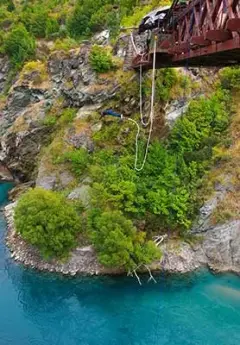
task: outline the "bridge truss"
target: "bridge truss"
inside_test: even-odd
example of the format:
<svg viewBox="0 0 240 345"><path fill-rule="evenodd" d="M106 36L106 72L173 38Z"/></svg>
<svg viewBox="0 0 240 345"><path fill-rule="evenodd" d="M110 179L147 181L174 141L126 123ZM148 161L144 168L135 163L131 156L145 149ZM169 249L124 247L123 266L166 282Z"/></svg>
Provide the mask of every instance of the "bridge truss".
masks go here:
<svg viewBox="0 0 240 345"><path fill-rule="evenodd" d="M153 36L157 37L157 61L156 68L167 67L184 66L187 64L192 67L196 66L200 67L225 66L240 64L240 0L194 0L190 1L186 4L181 4L179 0L175 0L172 5L167 15L158 28L153 31ZM147 69L152 68L152 51L150 47L150 50L142 55L136 55L133 60L133 67L136 68L141 65Z"/></svg>

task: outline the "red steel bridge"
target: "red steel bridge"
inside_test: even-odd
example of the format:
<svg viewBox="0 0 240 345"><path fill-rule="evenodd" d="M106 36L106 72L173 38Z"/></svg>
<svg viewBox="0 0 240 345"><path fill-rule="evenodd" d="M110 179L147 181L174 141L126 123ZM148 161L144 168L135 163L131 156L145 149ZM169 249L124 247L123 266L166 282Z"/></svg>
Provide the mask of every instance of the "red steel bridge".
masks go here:
<svg viewBox="0 0 240 345"><path fill-rule="evenodd" d="M169 67L178 67L182 66L199 67L227 66L240 64L240 0L193 0L183 3L179 0L175 0L164 18L159 24L158 28L153 30L152 35L152 40L157 39L156 58L156 68ZM138 68L141 64L144 69L151 69L153 64L153 42L151 42L149 51L139 54L135 54L132 63L132 68Z"/></svg>

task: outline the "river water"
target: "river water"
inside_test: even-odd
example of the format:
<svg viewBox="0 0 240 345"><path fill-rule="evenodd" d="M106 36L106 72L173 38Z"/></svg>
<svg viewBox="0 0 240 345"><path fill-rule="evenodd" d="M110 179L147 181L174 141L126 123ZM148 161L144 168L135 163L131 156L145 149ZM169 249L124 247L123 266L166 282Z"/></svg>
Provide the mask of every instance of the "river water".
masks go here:
<svg viewBox="0 0 240 345"><path fill-rule="evenodd" d="M60 276L40 273L25 269L11 260L4 243L4 237L6 226L2 214L0 214L0 345L191 345L240 345L240 278L229 274L214 276L205 270L197 273L185 276L170 276L162 275L157 278L158 284L144 284L141 288L135 280L122 277L114 278L65 278ZM0 203L6 202L7 191L11 186L0 184Z"/></svg>

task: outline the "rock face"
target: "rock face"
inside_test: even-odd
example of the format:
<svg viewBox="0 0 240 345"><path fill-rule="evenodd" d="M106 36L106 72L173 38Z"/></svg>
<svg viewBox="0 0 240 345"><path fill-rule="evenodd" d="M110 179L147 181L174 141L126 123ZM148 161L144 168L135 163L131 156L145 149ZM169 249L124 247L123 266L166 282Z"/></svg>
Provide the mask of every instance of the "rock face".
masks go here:
<svg viewBox="0 0 240 345"><path fill-rule="evenodd" d="M90 45L86 45L81 48L82 49L70 51L67 55L61 52L57 52L51 56L48 65L49 70L54 87L55 90L58 95L62 95L65 99L65 105L71 107L81 107L90 104L98 104L113 97L118 89L118 85L116 80L110 80L98 78L96 74L92 69L89 63Z"/></svg>
<svg viewBox="0 0 240 345"><path fill-rule="evenodd" d="M10 65L9 61L7 57L0 57L0 95L3 92L6 86L8 77L8 73L10 69Z"/></svg>
<svg viewBox="0 0 240 345"><path fill-rule="evenodd" d="M227 224L221 225L209 230L204 233L203 237L196 237L198 240L197 244L192 245L182 242L178 242L166 241L161 247L163 254L161 261L155 262L151 265L151 269L157 271L162 271L170 273L185 273L190 272L204 266L208 267L212 270L222 272L229 271L240 274L240 221L234 221ZM7 221L8 229L7 242L9 247L12 252L12 257L16 260L28 266L41 270L46 270L52 272L59 272L70 275L81 274L95 275L104 274L119 274L124 272L118 269L108 269L99 264L97 260L96 254L92 246L81 248L76 248L72 253L68 262L63 264L56 261L48 262L42 260L37 250L27 244L15 231L13 219L15 203L8 205L5 209L5 214ZM82 192L78 190L76 193Z"/></svg>
<svg viewBox="0 0 240 345"><path fill-rule="evenodd" d="M211 217L214 211L218 205L224 198L228 191L234 191L231 182L231 176L229 175L227 176L221 176L224 183L218 183L215 185L215 189L213 194L211 198L205 202L203 206L200 208L199 212L199 216L197 221L194 225L192 229L192 233L201 233L206 231L214 227L211 223Z"/></svg>
<svg viewBox="0 0 240 345"><path fill-rule="evenodd" d="M162 269L168 272L177 273L184 273L192 271L203 266L208 266L210 269L221 272L226 272L228 271L240 274L240 221L234 221L227 224L220 225L206 231L202 237L199 237L199 243L192 246L186 243L181 245L176 249L176 245L172 246L167 244L163 246L164 255Z"/></svg>
<svg viewBox="0 0 240 345"><path fill-rule="evenodd" d="M51 129L41 123L45 116L45 104L43 100L26 108L18 118L18 123L15 123L6 133L1 139L0 149L0 159L8 168L14 177L16 177L23 182L31 180L33 177L36 164L36 159L40 151L42 146L48 142Z"/></svg>
<svg viewBox="0 0 240 345"><path fill-rule="evenodd" d="M61 98L65 107L80 107L78 119L86 117L94 111L98 111L104 101L111 99L115 94L119 87L116 78L98 77L89 64L89 56L91 45L85 44L80 48L67 53L63 52L57 52L51 55L48 62L48 74L47 81L41 82L38 86L31 82L31 75L34 73L21 75L11 89L5 105L2 110L0 108L0 136L2 136L0 146L0 163L2 162L16 178L23 182L37 178L35 170L37 162L38 155L42 148L47 142L52 129L51 126L43 125L43 121L52 104ZM69 138L69 143L77 148L81 147L86 148L90 153L95 148L87 130L80 133L70 133ZM0 91L1 87L2 70L7 73L7 62L0 59ZM55 184L54 177L49 176L47 182L39 183L39 185L48 186ZM98 130L98 127L92 130Z"/></svg>
<svg viewBox="0 0 240 345"><path fill-rule="evenodd" d="M13 177L10 172L4 165L0 164L0 182L11 182L13 181Z"/></svg>

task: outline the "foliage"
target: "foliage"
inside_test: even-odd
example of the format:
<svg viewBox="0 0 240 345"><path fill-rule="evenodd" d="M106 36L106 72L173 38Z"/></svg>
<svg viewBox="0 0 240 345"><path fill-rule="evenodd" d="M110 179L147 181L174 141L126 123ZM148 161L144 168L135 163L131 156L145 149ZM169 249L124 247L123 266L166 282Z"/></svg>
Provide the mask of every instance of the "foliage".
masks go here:
<svg viewBox="0 0 240 345"><path fill-rule="evenodd" d="M46 37L50 37L59 32L60 28L60 26L56 18L52 17L48 17L50 18L47 18L45 32Z"/></svg>
<svg viewBox="0 0 240 345"><path fill-rule="evenodd" d="M88 35L97 31L100 31L106 28L110 29L110 30L114 36L117 32L120 25L121 18L125 15L130 13L137 4L137 0L117 0L113 1L109 0L77 0L75 8L72 14L68 20L68 29L72 37L76 38L80 38ZM117 8L113 7L117 4Z"/></svg>
<svg viewBox="0 0 240 345"><path fill-rule="evenodd" d="M184 75L173 68L163 68L165 69L160 69L156 71L155 95L156 101L161 102L165 102L170 101L177 98L185 96L189 94L193 86L190 78ZM145 96L150 97L151 93L152 79L152 74L147 74L144 79L143 90Z"/></svg>
<svg viewBox="0 0 240 345"><path fill-rule="evenodd" d="M184 117L180 118L177 122L171 134L170 144L174 152L193 152L199 149L202 149L206 139L226 129L229 122L229 113L227 110L227 102L229 97L224 91L220 90L207 99L202 97L195 101L192 101Z"/></svg>
<svg viewBox="0 0 240 345"><path fill-rule="evenodd" d="M94 45L91 50L89 59L90 61L91 66L95 72L96 71L98 73L102 73L107 72L115 67L114 66L114 65L111 54L104 48L100 46Z"/></svg>
<svg viewBox="0 0 240 345"><path fill-rule="evenodd" d="M89 161L89 156L86 150L82 148L78 149L76 149L72 151L69 151L65 153L58 159L58 163L62 163L65 162L70 163L72 172L77 176L81 176L86 169L88 165Z"/></svg>
<svg viewBox="0 0 240 345"><path fill-rule="evenodd" d="M229 90L235 89L233 90L239 90L240 88L240 67L225 67L220 73L220 79L222 87Z"/></svg>
<svg viewBox="0 0 240 345"><path fill-rule="evenodd" d="M66 52L67 52L72 49L76 48L80 45L75 40L69 37L68 37L61 39L59 38L56 40L54 45L52 49L53 51L56 50L62 50Z"/></svg>
<svg viewBox="0 0 240 345"><path fill-rule="evenodd" d="M88 170L93 182L91 195L93 208L99 208L102 212L119 209L127 217L133 219L146 219L145 229L152 229L150 222L154 222L154 231L166 231L165 229L177 230L184 232L189 228L198 208L198 197L197 193L201 180L213 157L213 149L221 140L222 134L228 126L229 116L227 105L229 98L225 92L218 90L208 98L202 98L192 101L185 115L177 121L168 140L162 143L155 141L151 144L146 165L142 172L138 173L133 169L134 159L134 146L131 145L132 141L123 141L122 146L118 146L114 149L109 149L109 145L116 145L115 139L121 134L127 124L125 122L120 128L115 122L107 125L93 137L99 143L104 142L108 147L94 153L90 162Z"/></svg>
<svg viewBox="0 0 240 345"><path fill-rule="evenodd" d="M95 210L89 218L89 227L93 243L98 253L99 260L103 265L111 267L118 267L126 269L127 271L131 271L137 268L141 264L148 264L155 260L160 258L161 254L159 250L152 241L146 241L146 234L143 232L138 232L130 220L126 219L122 213L118 211L99 213Z"/></svg>
<svg viewBox="0 0 240 345"><path fill-rule="evenodd" d="M67 202L59 193L36 188L30 190L22 196L17 205L15 211L15 215L14 219L17 230L27 242L37 247L45 258L53 257L62 258L66 257L71 249L73 249L76 245L76 236L81 230L81 221L72 205Z"/></svg>
<svg viewBox="0 0 240 345"><path fill-rule="evenodd" d="M35 41L33 38L22 24L18 24L20 25L15 26L12 30L7 36L4 44L6 53L8 54L14 66L18 66L24 63L24 61L28 59L33 56L35 49Z"/></svg>
<svg viewBox="0 0 240 345"><path fill-rule="evenodd" d="M32 73L33 72L35 72L35 76L31 75L33 84L40 84L48 79L47 67L46 64L40 61L30 61L26 63L25 63L23 68L21 72L21 77L24 79L26 75L28 75Z"/></svg>
<svg viewBox="0 0 240 345"><path fill-rule="evenodd" d="M44 7L34 5L36 6L28 7L22 12L21 16L21 20L24 24L29 32L33 35L38 38L45 37L47 24L48 16L46 9Z"/></svg>

